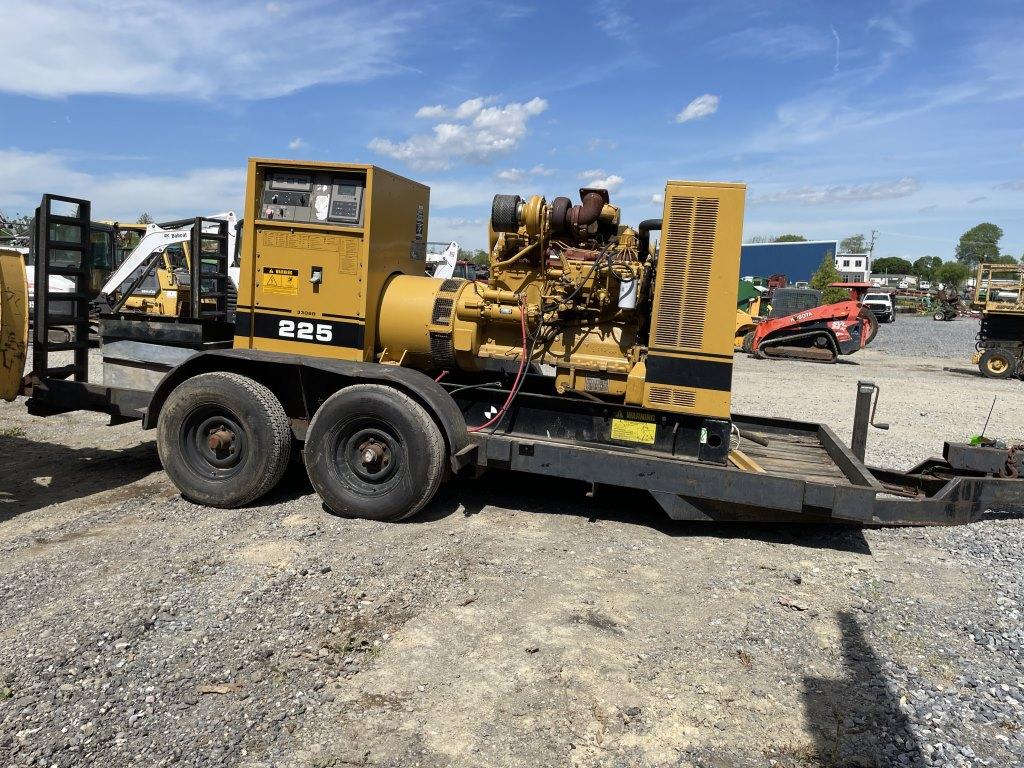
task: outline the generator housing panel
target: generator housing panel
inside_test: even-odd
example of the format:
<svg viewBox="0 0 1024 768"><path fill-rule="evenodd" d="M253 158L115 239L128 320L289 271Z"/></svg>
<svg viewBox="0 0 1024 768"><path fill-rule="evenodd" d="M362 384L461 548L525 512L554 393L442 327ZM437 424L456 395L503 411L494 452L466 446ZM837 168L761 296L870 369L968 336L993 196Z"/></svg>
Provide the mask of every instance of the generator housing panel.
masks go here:
<svg viewBox="0 0 1024 768"><path fill-rule="evenodd" d="M424 275L430 188L373 165L252 158L249 165L243 232L238 240L240 274L234 343L236 347L370 362L376 359L377 321L383 289L395 275Z"/></svg>
<svg viewBox="0 0 1024 768"><path fill-rule="evenodd" d="M359 227L363 225L363 214L366 183L365 173L298 172L288 169L273 169L266 172L261 196L260 217L266 219L312 223L335 224L340 226Z"/></svg>

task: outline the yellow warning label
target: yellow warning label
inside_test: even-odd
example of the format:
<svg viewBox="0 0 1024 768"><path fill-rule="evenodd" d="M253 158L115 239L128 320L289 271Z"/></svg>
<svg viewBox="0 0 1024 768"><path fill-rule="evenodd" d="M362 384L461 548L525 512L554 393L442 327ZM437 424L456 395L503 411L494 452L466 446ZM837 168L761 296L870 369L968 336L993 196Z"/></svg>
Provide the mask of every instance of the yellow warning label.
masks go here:
<svg viewBox="0 0 1024 768"><path fill-rule="evenodd" d="M655 443L656 427L655 423L613 418L611 428L611 439L641 443L649 445Z"/></svg>
<svg viewBox="0 0 1024 768"><path fill-rule="evenodd" d="M266 293L289 295L298 295L298 270L264 267L263 270L262 289Z"/></svg>

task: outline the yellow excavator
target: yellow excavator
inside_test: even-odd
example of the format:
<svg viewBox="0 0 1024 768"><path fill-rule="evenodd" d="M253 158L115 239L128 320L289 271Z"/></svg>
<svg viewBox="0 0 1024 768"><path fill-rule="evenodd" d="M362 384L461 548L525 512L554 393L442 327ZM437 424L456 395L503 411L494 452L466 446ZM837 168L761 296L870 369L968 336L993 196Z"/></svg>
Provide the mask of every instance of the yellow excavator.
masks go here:
<svg viewBox="0 0 1024 768"><path fill-rule="evenodd" d="M112 306L117 305L120 311L167 317L181 317L188 312L192 295L191 282L193 251L194 246L192 232L198 220L203 222L200 226L209 229L218 225L213 222L227 222L228 252L234 256L238 222L233 211L199 219L186 219L156 224L119 225L124 230L134 233L137 242L134 248L98 290L100 298ZM233 262L229 265L228 302L232 312L237 297L238 269Z"/></svg>

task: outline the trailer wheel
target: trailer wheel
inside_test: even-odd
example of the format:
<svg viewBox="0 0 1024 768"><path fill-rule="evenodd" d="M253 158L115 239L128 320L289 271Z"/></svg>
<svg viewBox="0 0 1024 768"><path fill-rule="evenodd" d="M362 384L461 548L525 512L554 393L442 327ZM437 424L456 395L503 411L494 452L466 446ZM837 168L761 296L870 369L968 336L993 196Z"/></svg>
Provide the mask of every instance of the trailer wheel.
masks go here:
<svg viewBox="0 0 1024 768"><path fill-rule="evenodd" d="M749 354L753 352L753 346L755 331L749 331L744 335L741 348L743 352Z"/></svg>
<svg viewBox="0 0 1024 768"><path fill-rule="evenodd" d="M158 451L165 470L185 499L208 506L230 508L243 506L268 492L279 482L288 464L291 447L291 432L289 420L276 396L264 385L235 373L215 372L198 375L183 382L171 392L160 414L158 425Z"/></svg>
<svg viewBox="0 0 1024 768"><path fill-rule="evenodd" d="M1008 378L1014 374L1016 360L1008 353L1000 348L986 349L979 361L979 368L982 374L988 378L1003 379Z"/></svg>
<svg viewBox="0 0 1024 768"><path fill-rule="evenodd" d="M306 436L305 461L311 483L331 510L342 515L384 521L398 521L413 515L429 502L439 486L444 472L445 446L438 426L424 409L410 397L386 385L360 384L344 388L327 399L315 414Z"/></svg>

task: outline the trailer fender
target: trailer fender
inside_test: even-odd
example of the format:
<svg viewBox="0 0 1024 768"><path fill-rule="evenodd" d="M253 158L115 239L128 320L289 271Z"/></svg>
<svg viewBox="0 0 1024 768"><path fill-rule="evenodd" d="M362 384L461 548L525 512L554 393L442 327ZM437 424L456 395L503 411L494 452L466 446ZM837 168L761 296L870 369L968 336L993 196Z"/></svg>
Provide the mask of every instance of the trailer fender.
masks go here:
<svg viewBox="0 0 1024 768"><path fill-rule="evenodd" d="M349 384L358 383L376 383L394 387L413 398L429 412L440 428L448 450L453 471L458 471L473 458L469 454L470 442L463 414L449 394L430 377L416 370L388 365L241 349L227 349L196 353L168 372L158 384L143 418L143 429L156 428L162 408L172 390L183 381L199 374L214 371L230 371L249 377L268 387L280 400L290 418L308 423L323 399Z"/></svg>

